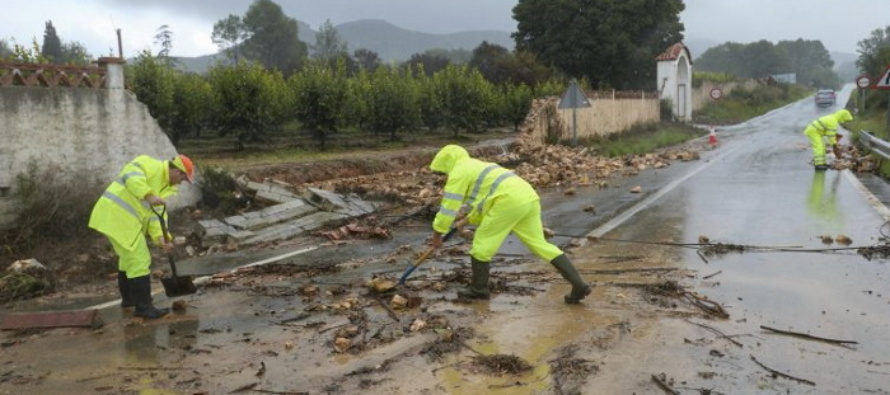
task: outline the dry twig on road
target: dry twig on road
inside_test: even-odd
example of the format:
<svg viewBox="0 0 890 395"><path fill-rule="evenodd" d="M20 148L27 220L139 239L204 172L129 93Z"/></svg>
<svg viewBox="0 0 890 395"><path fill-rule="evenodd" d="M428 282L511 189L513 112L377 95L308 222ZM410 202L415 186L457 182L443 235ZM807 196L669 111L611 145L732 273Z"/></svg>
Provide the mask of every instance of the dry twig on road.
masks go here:
<svg viewBox="0 0 890 395"><path fill-rule="evenodd" d="M771 332L812 340L825 342L843 346L845 346L848 344L858 344L857 341L846 340L842 340L819 337L803 333L784 330L777 329L762 325L761 324L760 328Z"/></svg>
<svg viewBox="0 0 890 395"><path fill-rule="evenodd" d="M760 362L752 355L750 357L752 361L753 361L762 368L766 370L774 376L778 376L798 382L804 384L815 386L815 382L808 380L795 377L775 370L764 365Z"/></svg>

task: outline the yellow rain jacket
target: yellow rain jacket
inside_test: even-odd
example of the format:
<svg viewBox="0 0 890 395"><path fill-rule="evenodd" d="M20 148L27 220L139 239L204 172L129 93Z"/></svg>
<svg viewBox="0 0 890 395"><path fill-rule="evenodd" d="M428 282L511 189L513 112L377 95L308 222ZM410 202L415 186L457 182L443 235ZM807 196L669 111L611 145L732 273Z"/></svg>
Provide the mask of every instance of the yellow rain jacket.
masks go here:
<svg viewBox="0 0 890 395"><path fill-rule="evenodd" d="M139 244L140 238L149 235L155 244L159 244L163 235L158 218L144 198L152 194L166 199L178 192L178 186L169 184L169 161L158 160L145 154L137 157L123 167L118 176L107 188L94 206L89 223L89 227L98 231L128 251L134 251ZM166 222L166 213L163 218Z"/></svg>
<svg viewBox="0 0 890 395"><path fill-rule="evenodd" d="M557 247L547 242L543 235L543 227L540 217L540 198L532 186L520 177L496 164L471 158L465 149L456 145L447 145L437 153L430 165L431 170L448 175L440 208L433 222L433 230L443 234L448 232L462 208L468 210L469 224L480 225L475 234L470 255L483 262L489 261L497 251L506 236L512 231L535 254L549 261L563 253Z"/></svg>
<svg viewBox="0 0 890 395"><path fill-rule="evenodd" d="M815 165L824 165L826 152L824 138L827 137L829 145L836 145L838 129L841 123L852 121L853 117L849 110L842 109L831 114L823 116L814 121L805 129L804 133L809 139L811 143Z"/></svg>

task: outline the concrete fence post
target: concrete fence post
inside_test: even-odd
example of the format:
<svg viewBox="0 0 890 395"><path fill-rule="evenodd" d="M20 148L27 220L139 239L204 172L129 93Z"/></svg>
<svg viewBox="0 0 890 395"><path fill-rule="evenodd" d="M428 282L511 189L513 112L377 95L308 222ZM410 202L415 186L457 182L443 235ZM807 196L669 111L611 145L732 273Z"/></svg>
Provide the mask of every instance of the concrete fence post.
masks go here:
<svg viewBox="0 0 890 395"><path fill-rule="evenodd" d="M125 89L124 72L125 59L114 57L102 57L97 60L98 65L106 70L106 89Z"/></svg>

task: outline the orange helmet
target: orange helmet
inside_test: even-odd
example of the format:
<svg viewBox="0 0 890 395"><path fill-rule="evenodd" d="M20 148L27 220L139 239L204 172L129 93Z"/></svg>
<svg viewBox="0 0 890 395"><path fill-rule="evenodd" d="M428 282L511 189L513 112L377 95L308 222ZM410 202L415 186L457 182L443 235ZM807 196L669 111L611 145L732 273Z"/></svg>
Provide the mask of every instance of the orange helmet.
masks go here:
<svg viewBox="0 0 890 395"><path fill-rule="evenodd" d="M189 182L193 184L194 174L194 167L191 159L184 155L179 155L173 158L171 162L174 166L185 173Z"/></svg>

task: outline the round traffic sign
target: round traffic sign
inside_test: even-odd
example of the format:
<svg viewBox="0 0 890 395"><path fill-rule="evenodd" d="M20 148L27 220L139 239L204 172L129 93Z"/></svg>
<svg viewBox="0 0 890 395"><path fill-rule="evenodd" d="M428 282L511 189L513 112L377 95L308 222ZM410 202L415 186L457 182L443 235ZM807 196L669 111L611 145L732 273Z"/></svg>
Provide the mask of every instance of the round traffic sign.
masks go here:
<svg viewBox="0 0 890 395"><path fill-rule="evenodd" d="M857 76L856 83L859 88L860 88L864 89L869 87L871 83L870 78L867 76L863 75L858 77Z"/></svg>
<svg viewBox="0 0 890 395"><path fill-rule="evenodd" d="M720 99L722 96L722 90L719 88L713 88L710 92L710 97L715 100Z"/></svg>

